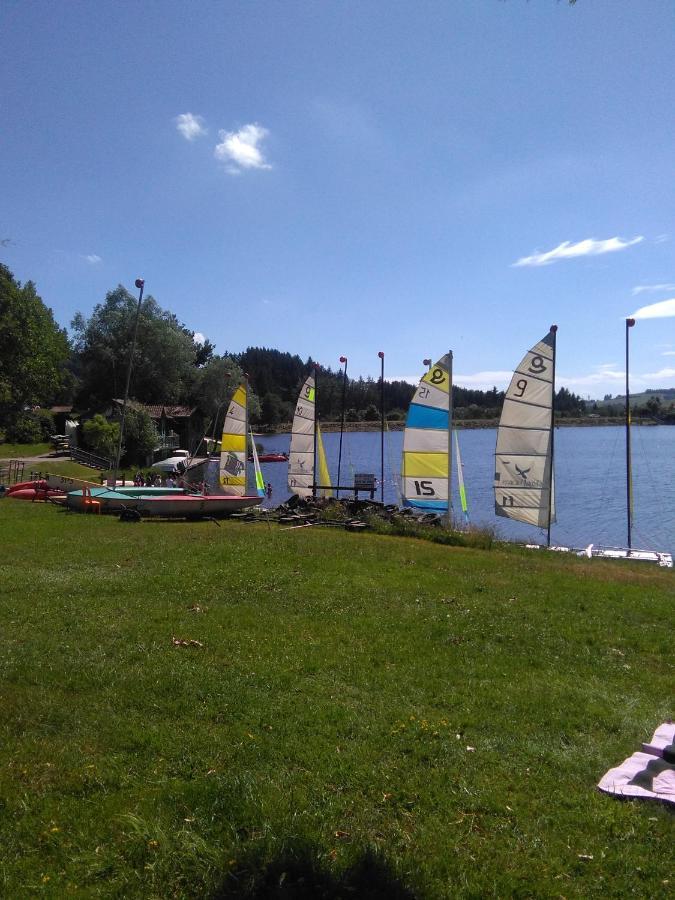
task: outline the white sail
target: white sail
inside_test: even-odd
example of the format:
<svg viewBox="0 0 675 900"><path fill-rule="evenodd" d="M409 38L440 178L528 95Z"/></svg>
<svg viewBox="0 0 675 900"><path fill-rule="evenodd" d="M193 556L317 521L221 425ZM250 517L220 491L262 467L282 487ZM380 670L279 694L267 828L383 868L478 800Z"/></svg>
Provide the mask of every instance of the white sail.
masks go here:
<svg viewBox="0 0 675 900"><path fill-rule="evenodd" d="M315 383L314 376L310 375L306 380L301 390L297 403L293 420L289 459L288 476L288 486L290 491L302 497L312 496L312 486L314 482L314 444L315 422Z"/></svg>
<svg viewBox="0 0 675 900"><path fill-rule="evenodd" d="M450 352L441 358L422 378L409 407L404 435L402 474L402 497L404 505L428 512L449 513L449 497L451 455L450 434L451 371L452 357Z"/></svg>
<svg viewBox="0 0 675 900"><path fill-rule="evenodd" d="M552 467L552 414L555 362L555 329L551 331L526 354L516 369L506 394L499 426L495 454L495 514L544 528L549 527L555 520L554 485Z"/></svg>

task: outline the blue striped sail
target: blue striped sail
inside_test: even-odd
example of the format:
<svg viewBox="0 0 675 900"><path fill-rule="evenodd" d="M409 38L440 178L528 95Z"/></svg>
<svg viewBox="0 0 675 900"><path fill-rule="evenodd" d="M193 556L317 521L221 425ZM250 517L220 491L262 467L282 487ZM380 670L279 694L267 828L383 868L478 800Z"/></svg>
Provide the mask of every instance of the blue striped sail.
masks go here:
<svg viewBox="0 0 675 900"><path fill-rule="evenodd" d="M451 456L450 433L451 365L452 356L449 352L441 358L421 379L408 411L404 435L402 469L402 500L404 505L426 512L448 513Z"/></svg>

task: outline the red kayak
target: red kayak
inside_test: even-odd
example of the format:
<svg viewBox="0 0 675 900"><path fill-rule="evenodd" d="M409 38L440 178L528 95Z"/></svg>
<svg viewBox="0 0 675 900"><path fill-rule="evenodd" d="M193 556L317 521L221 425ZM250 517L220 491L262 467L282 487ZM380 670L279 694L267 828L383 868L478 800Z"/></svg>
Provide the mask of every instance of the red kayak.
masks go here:
<svg viewBox="0 0 675 900"><path fill-rule="evenodd" d="M258 456L259 463L268 462L288 462L288 456L283 453L269 453L265 454L262 454ZM249 461L253 461L253 457L249 455Z"/></svg>
<svg viewBox="0 0 675 900"><path fill-rule="evenodd" d="M63 491L45 488L24 487L7 494L11 498L32 501L45 501L56 496L63 496Z"/></svg>
<svg viewBox="0 0 675 900"><path fill-rule="evenodd" d="M34 480L17 483L9 486L6 490L6 494L10 495L25 489L32 489L45 491L49 488L46 480L42 479L40 480Z"/></svg>

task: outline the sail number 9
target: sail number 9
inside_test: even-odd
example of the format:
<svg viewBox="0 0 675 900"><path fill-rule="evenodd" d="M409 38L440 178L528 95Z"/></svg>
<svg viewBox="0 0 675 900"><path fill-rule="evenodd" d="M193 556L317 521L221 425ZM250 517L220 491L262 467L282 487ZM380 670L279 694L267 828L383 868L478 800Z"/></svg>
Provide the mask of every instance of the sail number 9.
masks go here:
<svg viewBox="0 0 675 900"><path fill-rule="evenodd" d="M526 379L519 379L516 383L515 390L520 392L519 393L515 393L515 397L522 398L524 394L527 387L528 383Z"/></svg>
<svg viewBox="0 0 675 900"><path fill-rule="evenodd" d="M528 368L531 373L535 375L539 375L546 371L546 365L543 357L539 355L534 355L531 360Z"/></svg>

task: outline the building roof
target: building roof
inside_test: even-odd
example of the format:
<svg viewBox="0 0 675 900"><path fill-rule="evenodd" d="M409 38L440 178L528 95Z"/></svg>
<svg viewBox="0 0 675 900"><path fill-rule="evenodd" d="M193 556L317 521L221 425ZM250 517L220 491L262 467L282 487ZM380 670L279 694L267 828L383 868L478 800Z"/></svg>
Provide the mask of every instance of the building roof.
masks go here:
<svg viewBox="0 0 675 900"><path fill-rule="evenodd" d="M193 414L194 408L182 405L170 404L144 404L130 399L126 404L132 408L143 410L153 419L160 419L163 413L169 418L173 419L188 418ZM123 406L123 399L114 399L113 403Z"/></svg>

